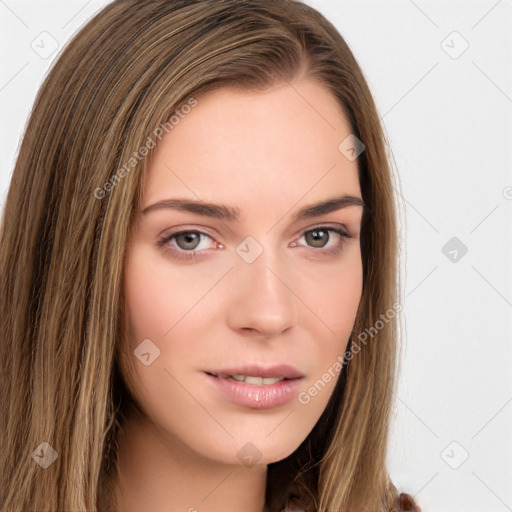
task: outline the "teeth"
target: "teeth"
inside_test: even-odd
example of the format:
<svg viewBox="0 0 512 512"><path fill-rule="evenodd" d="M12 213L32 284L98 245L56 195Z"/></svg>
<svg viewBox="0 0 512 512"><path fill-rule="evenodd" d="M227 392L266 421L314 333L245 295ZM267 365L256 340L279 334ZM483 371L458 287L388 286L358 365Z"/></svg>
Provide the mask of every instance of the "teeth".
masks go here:
<svg viewBox="0 0 512 512"><path fill-rule="evenodd" d="M284 378L262 378L262 383L263 385L274 384L281 381L282 380L284 380Z"/></svg>
<svg viewBox="0 0 512 512"><path fill-rule="evenodd" d="M224 377L222 374L222 377L227 378L231 378L235 380L240 382L244 382L248 384L257 385L269 385L274 384L283 380L283 377L275 378L266 378L255 376L247 376L236 374L237 375L228 376Z"/></svg>

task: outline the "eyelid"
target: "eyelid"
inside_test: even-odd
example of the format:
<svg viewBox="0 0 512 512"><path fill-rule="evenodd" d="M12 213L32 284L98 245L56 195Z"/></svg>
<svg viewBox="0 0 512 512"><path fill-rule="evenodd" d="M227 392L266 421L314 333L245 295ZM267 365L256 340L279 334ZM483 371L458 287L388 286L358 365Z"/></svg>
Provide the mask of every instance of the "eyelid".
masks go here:
<svg viewBox="0 0 512 512"><path fill-rule="evenodd" d="M302 236L307 232L317 229L326 228L334 230L342 230L350 237L355 236L352 234L357 234L357 231L349 228L346 224L337 222L316 222L297 231L293 236L298 237ZM166 230L162 231L163 235L157 235L157 239L166 238L186 232L187 233L194 232L206 235L213 239L217 236L211 228L194 225L185 225L175 228L177 229Z"/></svg>
<svg viewBox="0 0 512 512"><path fill-rule="evenodd" d="M295 237L299 237L304 235L306 233L311 231L323 229L328 230L340 231L344 232L347 236L352 237L351 231L345 224L341 223L332 222L318 223L319 222L311 224L311 225L301 229L296 233Z"/></svg>

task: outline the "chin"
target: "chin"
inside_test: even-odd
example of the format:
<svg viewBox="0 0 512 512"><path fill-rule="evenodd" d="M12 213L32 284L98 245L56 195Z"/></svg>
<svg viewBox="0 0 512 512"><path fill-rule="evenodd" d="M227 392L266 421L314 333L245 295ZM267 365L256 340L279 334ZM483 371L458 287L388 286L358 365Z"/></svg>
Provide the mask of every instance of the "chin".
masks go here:
<svg viewBox="0 0 512 512"><path fill-rule="evenodd" d="M247 431L243 433L239 433L232 439L226 435L225 442L221 443L219 438L212 439L207 436L202 438L201 447L197 442L196 447L207 457L222 463L228 464L243 465L250 467L257 465L265 465L281 461L293 453L301 444L307 436L307 432L303 435L290 435L289 429L284 426L287 420L281 425L276 427L277 423L272 427L276 430L269 429L265 434L256 435L254 431Z"/></svg>

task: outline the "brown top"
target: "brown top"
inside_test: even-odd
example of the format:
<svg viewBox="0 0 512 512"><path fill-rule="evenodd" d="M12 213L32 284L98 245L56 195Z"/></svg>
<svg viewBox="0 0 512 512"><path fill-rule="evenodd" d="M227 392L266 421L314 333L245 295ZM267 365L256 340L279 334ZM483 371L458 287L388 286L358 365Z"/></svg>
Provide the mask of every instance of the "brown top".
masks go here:
<svg viewBox="0 0 512 512"><path fill-rule="evenodd" d="M421 510L414 500L413 497L405 493L401 493L397 498L397 502L394 510L389 512L421 512Z"/></svg>

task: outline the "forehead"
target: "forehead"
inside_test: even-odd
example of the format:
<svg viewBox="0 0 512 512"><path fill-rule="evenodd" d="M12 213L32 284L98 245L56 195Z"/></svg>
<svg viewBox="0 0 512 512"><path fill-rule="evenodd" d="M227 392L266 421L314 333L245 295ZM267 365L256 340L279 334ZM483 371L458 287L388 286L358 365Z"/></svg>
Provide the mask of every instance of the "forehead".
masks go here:
<svg viewBox="0 0 512 512"><path fill-rule="evenodd" d="M352 131L338 101L326 87L309 78L294 83L282 85L265 92L243 91L231 88L220 88L197 97L197 105L182 117L154 148L142 206L175 196L209 200L227 200L243 208L255 207L275 210L277 205L296 202L307 195L310 200L335 195L360 195L357 161L350 161L337 147Z"/></svg>

